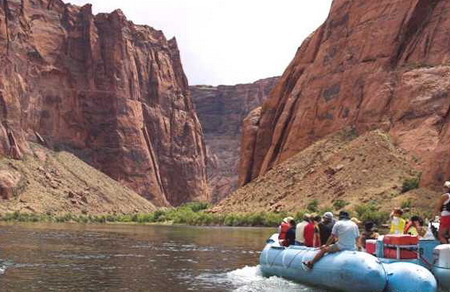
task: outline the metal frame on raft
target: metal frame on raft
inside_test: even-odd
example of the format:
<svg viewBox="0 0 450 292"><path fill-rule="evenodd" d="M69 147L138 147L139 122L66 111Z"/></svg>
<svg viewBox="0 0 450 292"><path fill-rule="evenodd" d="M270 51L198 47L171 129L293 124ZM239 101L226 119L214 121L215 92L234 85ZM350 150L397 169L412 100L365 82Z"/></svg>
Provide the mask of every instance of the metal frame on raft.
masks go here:
<svg viewBox="0 0 450 292"><path fill-rule="evenodd" d="M297 282L313 286L323 287L332 290L360 292L436 292L439 287L450 291L450 245L440 245L436 240L420 240L417 249L418 258L408 260L383 258L383 240L377 240L377 247L376 256L364 252L352 251L344 251L326 255L314 265L314 269L307 271L302 268L302 262L309 261L316 255L318 249L299 246L282 247L278 243L278 234L274 234L268 241L260 256L260 268L263 276L277 276Z"/></svg>

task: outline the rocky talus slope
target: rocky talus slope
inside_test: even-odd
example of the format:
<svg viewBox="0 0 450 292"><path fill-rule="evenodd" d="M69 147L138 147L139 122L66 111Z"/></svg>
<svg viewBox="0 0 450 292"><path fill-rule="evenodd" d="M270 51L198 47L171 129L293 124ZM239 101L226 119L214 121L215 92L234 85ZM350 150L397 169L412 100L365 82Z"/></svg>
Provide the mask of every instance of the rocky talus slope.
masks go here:
<svg viewBox="0 0 450 292"><path fill-rule="evenodd" d="M302 44L293 60L262 107L260 117L253 112L252 120L245 128L240 173L241 184L245 184L263 175L287 159L293 157L321 138L347 127L352 127L360 134L376 129L381 129L387 132L398 146L406 150L408 159L418 161L417 168L422 171L421 186L439 189L444 180L450 178L450 98L449 94L450 78L450 47L448 42L450 31L450 1L430 0L373 1L357 0L334 0L328 19Z"/></svg>
<svg viewBox="0 0 450 292"><path fill-rule="evenodd" d="M208 180L211 187L211 197L213 202L218 202L237 188L238 170L242 129L242 122L249 112L255 108L260 106L267 97L272 89L278 78L274 77L256 81L256 82L248 84L241 84L230 86L221 85L216 87L210 86L191 86L190 88L193 101L204 132L205 140L209 156L207 168L208 176Z"/></svg>
<svg viewBox="0 0 450 292"><path fill-rule="evenodd" d="M59 215L66 214L88 214L92 215L103 214L122 214L147 213L156 210L155 206L150 202L133 191L123 186L119 183L85 163L72 154L64 151L60 152L55 152L36 144L30 143L28 146L33 155L26 155L22 161L5 157L0 159L0 197L2 201L0 205L0 214L15 212Z"/></svg>
<svg viewBox="0 0 450 292"><path fill-rule="evenodd" d="M243 213L261 211L270 211L274 212L285 211L294 212L305 209L316 200L320 209L327 208L336 209L340 208L338 200L351 210L354 206L372 202L384 210L389 210L394 206L400 206L405 202L412 202L411 207L427 210L433 205L437 193L421 189L407 192L402 192L403 183L409 179L416 179L419 174L415 169L417 165L409 163L405 151L395 146L387 134L377 130L356 137L355 131L343 131L332 134L316 142L284 162L278 164L264 174L239 189L210 211L224 213L236 212Z"/></svg>
<svg viewBox="0 0 450 292"><path fill-rule="evenodd" d="M91 165L160 206L174 205L193 200L209 200L209 194L206 175L206 153L201 127L193 107L175 39L167 40L162 32L147 26L135 25L127 19L119 9L109 14L92 15L91 5L79 7L56 0L0 0L0 155L20 159L32 154L28 141L37 142L52 149L70 151Z"/></svg>

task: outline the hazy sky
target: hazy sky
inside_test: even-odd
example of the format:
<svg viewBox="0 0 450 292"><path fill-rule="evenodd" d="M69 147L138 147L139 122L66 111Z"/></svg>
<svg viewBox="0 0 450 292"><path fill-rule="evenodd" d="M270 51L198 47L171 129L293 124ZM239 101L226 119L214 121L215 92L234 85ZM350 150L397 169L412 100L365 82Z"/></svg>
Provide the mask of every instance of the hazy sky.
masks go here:
<svg viewBox="0 0 450 292"><path fill-rule="evenodd" d="M246 83L272 76L281 75L294 56L297 49L305 38L319 26L327 17L332 0L190 0L64 0L79 5L92 2L94 13L109 12L119 7L126 14L127 18L137 24L147 24L164 32L167 38L176 37L180 48L183 65L190 84L208 84L212 85Z"/></svg>

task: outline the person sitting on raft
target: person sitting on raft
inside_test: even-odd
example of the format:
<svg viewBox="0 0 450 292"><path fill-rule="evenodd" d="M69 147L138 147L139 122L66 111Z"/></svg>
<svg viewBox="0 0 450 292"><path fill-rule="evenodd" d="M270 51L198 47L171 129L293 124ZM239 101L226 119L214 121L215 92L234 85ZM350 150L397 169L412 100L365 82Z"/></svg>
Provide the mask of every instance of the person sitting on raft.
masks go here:
<svg viewBox="0 0 450 292"><path fill-rule="evenodd" d="M423 220L418 216L412 216L406 225L404 230L404 234L408 234L414 236L418 236L422 237L425 235L426 231L423 227Z"/></svg>
<svg viewBox="0 0 450 292"><path fill-rule="evenodd" d="M302 265L308 270L313 268L314 264L318 261L327 253L335 253L340 251L349 250L354 251L358 245L358 249L360 249L359 243L359 239L360 235L359 233L358 226L353 222L350 219L349 213L345 211L341 211L339 214L339 221L333 226L332 233L326 245L322 246L319 251L315 256L312 261L303 262ZM334 244L331 244L334 240L338 241Z"/></svg>
<svg viewBox="0 0 450 292"><path fill-rule="evenodd" d="M309 224L305 226L304 235L305 242L304 240L304 242L305 246L310 247L320 247L321 244L320 239L320 235L319 224L321 220L320 216L316 214L312 214L314 215L311 215L311 219Z"/></svg>
<svg viewBox="0 0 450 292"><path fill-rule="evenodd" d="M306 225L308 225L310 221L310 214L304 214L303 217L303 221L297 224L296 229L296 236L295 234L296 240L296 245L302 246L306 245L303 243L305 242L304 233L304 232Z"/></svg>
<svg viewBox="0 0 450 292"><path fill-rule="evenodd" d="M360 240L361 238L361 242L360 245L364 248L366 248L366 240L377 239L380 235L376 231L374 222L370 221L366 221L364 225L364 230L361 235Z"/></svg>
<svg viewBox="0 0 450 292"><path fill-rule="evenodd" d="M290 226L287 232L286 233L286 238L284 242L284 246L289 247L287 246L294 245L295 245L296 227L296 222L293 220L289 220L289 226Z"/></svg>
<svg viewBox="0 0 450 292"><path fill-rule="evenodd" d="M278 238L279 244L282 246L287 246L288 244L288 240L287 242L286 237L287 233L291 227L290 222L294 219L291 217L287 217L285 218L284 218L278 229L279 233Z"/></svg>
<svg viewBox="0 0 450 292"><path fill-rule="evenodd" d="M441 196L436 206L436 210L440 217L440 221L438 234L439 240L442 244L449 244L448 238L450 231L450 181L446 181L444 184L445 193Z"/></svg>
<svg viewBox="0 0 450 292"><path fill-rule="evenodd" d="M403 214L403 210L400 208L396 208L391 212L390 217L391 219L390 234L403 234L405 227L406 221L401 217Z"/></svg>
<svg viewBox="0 0 450 292"><path fill-rule="evenodd" d="M323 221L319 223L319 229L320 235L321 245L325 245L331 235L332 229L334 225L336 222L333 218L333 213L329 212L325 212L322 217Z"/></svg>

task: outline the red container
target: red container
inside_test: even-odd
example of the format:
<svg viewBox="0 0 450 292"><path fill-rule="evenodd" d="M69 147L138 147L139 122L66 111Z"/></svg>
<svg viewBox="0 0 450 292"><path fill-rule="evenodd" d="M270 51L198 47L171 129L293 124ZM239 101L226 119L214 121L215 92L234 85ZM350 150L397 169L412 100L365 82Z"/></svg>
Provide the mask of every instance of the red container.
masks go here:
<svg viewBox="0 0 450 292"><path fill-rule="evenodd" d="M376 253L376 240L368 240L370 239L366 240L366 252L373 255Z"/></svg>
<svg viewBox="0 0 450 292"><path fill-rule="evenodd" d="M418 236L406 235L399 235L389 234L384 236L383 242L384 244L399 245L417 245L419 241L419 240Z"/></svg>
<svg viewBox="0 0 450 292"><path fill-rule="evenodd" d="M418 257L416 252L404 249L400 249L400 259L415 259ZM397 249L395 248L389 248L385 247L384 250L384 257L386 258L393 259L397 259Z"/></svg>

